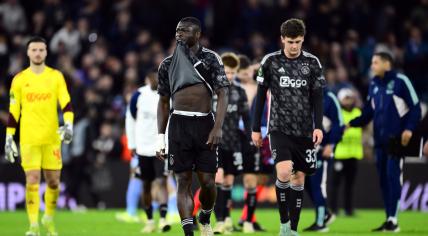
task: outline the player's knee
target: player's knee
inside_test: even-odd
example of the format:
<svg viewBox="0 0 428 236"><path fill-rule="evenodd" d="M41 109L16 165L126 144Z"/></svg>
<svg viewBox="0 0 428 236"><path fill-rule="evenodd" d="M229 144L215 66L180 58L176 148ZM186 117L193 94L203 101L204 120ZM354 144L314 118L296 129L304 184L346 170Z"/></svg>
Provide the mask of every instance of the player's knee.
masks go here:
<svg viewBox="0 0 428 236"><path fill-rule="evenodd" d="M39 173L30 171L26 173L26 183L29 184L39 184L40 182L40 173Z"/></svg>
<svg viewBox="0 0 428 236"><path fill-rule="evenodd" d="M206 178L208 179L204 179L204 180L201 184L201 188L210 189L212 189L216 187L216 185L214 179L212 179Z"/></svg>
<svg viewBox="0 0 428 236"><path fill-rule="evenodd" d="M277 171L277 177L280 181L285 182L289 181L291 176L291 170L289 170L283 169L285 170Z"/></svg>
<svg viewBox="0 0 428 236"><path fill-rule="evenodd" d="M161 178L157 178L155 181L158 186L162 187L166 187L166 178L162 177Z"/></svg>
<svg viewBox="0 0 428 236"><path fill-rule="evenodd" d="M244 178L244 187L247 189L252 189L257 187L257 176L252 174L248 175L245 175Z"/></svg>
<svg viewBox="0 0 428 236"><path fill-rule="evenodd" d="M229 178L227 177L224 179L223 186L233 186L234 180L233 175L232 178Z"/></svg>
<svg viewBox="0 0 428 236"><path fill-rule="evenodd" d="M59 180L47 180L47 184L50 189L55 189L59 188Z"/></svg>

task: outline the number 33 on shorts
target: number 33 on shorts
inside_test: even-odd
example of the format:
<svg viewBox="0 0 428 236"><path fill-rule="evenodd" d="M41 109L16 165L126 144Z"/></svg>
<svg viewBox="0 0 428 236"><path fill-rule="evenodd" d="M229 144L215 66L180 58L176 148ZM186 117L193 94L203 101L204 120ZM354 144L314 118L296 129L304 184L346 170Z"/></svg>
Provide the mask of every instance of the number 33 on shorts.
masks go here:
<svg viewBox="0 0 428 236"><path fill-rule="evenodd" d="M307 163L313 163L313 165L311 165L311 168L316 168L317 156L317 151L319 150L315 149L307 149L306 152L306 157L305 159Z"/></svg>

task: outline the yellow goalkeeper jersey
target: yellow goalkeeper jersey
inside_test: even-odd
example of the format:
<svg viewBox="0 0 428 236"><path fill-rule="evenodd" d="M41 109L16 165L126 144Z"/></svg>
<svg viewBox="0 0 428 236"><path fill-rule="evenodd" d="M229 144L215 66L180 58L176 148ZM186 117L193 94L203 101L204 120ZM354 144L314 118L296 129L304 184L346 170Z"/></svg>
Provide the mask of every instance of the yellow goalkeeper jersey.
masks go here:
<svg viewBox="0 0 428 236"><path fill-rule="evenodd" d="M58 115L58 101L64 115L64 121L72 124L74 117L71 107L70 98L64 78L61 72L45 65L44 71L40 74L36 74L29 68L22 71L13 78L10 93L9 121L6 133L14 136L19 119L20 121L20 143L25 144L38 145L58 143L60 139L57 131L59 126Z"/></svg>

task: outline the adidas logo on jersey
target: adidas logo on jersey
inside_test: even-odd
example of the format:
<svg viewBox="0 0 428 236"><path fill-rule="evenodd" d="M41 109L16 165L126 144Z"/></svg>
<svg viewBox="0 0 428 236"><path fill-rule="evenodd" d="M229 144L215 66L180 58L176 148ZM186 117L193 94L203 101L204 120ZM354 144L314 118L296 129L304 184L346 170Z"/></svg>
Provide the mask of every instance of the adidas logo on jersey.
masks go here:
<svg viewBox="0 0 428 236"><path fill-rule="evenodd" d="M278 68L278 72L281 73L285 73L285 70L282 66L279 70Z"/></svg>
<svg viewBox="0 0 428 236"><path fill-rule="evenodd" d="M281 76L280 79L280 86L283 87L291 87L298 88L303 87L307 85L307 81L306 80L296 79L290 79L290 77L286 76Z"/></svg>

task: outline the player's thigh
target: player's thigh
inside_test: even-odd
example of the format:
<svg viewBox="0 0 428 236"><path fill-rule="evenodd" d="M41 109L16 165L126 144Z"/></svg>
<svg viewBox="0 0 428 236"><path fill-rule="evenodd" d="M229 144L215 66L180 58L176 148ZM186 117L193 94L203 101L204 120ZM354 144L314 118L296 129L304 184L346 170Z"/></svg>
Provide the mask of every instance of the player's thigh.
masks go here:
<svg viewBox="0 0 428 236"><path fill-rule="evenodd" d="M149 156L139 156L139 166L141 178L142 180L152 182L155 178L154 158L155 157Z"/></svg>
<svg viewBox="0 0 428 236"><path fill-rule="evenodd" d="M293 170L294 172L299 171L304 173L307 175L314 175L317 169L317 151L314 147L312 140L309 138L303 138L296 141L294 146L291 150L292 157L293 163Z"/></svg>
<svg viewBox="0 0 428 236"><path fill-rule="evenodd" d="M209 173L216 173L217 171L218 165L218 161L217 154L216 150L210 150L208 147L207 149L200 151L195 157L195 171Z"/></svg>
<svg viewBox="0 0 428 236"><path fill-rule="evenodd" d="M56 143L54 144L50 144L42 145L42 168L46 170L61 170L62 166L61 145L61 143Z"/></svg>
<svg viewBox="0 0 428 236"><path fill-rule="evenodd" d="M34 145L22 144L20 145L21 155L21 165L25 172L33 170L40 170L42 167L42 154L43 156L42 150L42 146L40 145Z"/></svg>
<svg viewBox="0 0 428 236"><path fill-rule="evenodd" d="M162 160L158 159L155 157L153 157L153 168L155 172L155 178L166 178L168 175L168 169L167 160Z"/></svg>

